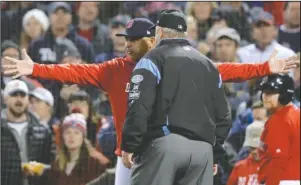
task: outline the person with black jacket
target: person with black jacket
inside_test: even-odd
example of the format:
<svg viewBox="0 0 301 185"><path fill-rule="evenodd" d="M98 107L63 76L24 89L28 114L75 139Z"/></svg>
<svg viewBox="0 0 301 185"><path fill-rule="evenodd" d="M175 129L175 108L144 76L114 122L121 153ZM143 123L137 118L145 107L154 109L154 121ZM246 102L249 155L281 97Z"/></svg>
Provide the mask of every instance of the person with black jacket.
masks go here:
<svg viewBox="0 0 301 185"><path fill-rule="evenodd" d="M192 47L185 37L187 26L185 16L179 10L166 10L161 13L156 29L156 37L157 47L150 51L138 62L133 71L131 79L127 117L123 130L122 149L123 162L128 168L133 167L132 176L132 185L144 183L149 185L158 184L171 185L175 183L188 185L197 183L209 185L213 185L213 153L212 146L217 143L222 144L231 126L231 119L230 112L223 89L220 75L211 61Z"/></svg>
<svg viewBox="0 0 301 185"><path fill-rule="evenodd" d="M32 169L27 169L21 164L24 164L35 161L39 163L50 164L54 158L54 156L51 152L52 143L51 136L47 128L43 126L33 114L29 113L27 108L29 103L28 88L24 81L18 80L11 80L6 86L4 90L4 101L8 108L1 112L1 166L1 184L8 185L41 185L45 176L36 175Z"/></svg>

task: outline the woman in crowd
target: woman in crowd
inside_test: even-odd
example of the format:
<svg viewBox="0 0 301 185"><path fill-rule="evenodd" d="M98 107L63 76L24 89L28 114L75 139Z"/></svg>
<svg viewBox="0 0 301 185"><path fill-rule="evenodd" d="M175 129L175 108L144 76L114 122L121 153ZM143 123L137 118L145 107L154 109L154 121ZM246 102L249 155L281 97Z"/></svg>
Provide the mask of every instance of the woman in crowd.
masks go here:
<svg viewBox="0 0 301 185"><path fill-rule="evenodd" d="M61 149L58 154L56 159L51 166L51 168L48 174L48 185L84 185L91 184L91 181L95 181L106 171L106 166L102 164L96 159L91 155L91 146L88 141L86 137L87 127L87 123L83 114L78 113L74 113L65 117L63 122L60 127L62 143L61 141Z"/></svg>
<svg viewBox="0 0 301 185"><path fill-rule="evenodd" d="M42 10L37 9L33 9L29 11L24 15L22 23L23 25L23 30L21 33L20 40L20 44L21 48L29 49L28 48L29 44L30 46L31 41L36 39L43 35L48 29L49 25L49 21L47 16L46 15Z"/></svg>

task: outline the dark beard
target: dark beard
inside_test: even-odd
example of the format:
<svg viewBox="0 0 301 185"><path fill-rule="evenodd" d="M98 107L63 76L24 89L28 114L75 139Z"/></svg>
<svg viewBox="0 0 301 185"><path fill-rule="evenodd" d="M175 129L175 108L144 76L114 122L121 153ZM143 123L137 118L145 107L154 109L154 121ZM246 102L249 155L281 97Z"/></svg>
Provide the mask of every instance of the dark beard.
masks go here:
<svg viewBox="0 0 301 185"><path fill-rule="evenodd" d="M8 109L8 111L16 118L20 118L23 114L24 116L25 111L26 112L27 109L26 106L22 112L17 112L11 108Z"/></svg>

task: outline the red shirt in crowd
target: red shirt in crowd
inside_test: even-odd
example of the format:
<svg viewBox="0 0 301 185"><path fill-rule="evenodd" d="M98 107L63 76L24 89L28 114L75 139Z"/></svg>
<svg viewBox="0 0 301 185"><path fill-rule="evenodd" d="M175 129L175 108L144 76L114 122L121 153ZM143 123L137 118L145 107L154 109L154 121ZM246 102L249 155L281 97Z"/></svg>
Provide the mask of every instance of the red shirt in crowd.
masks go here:
<svg viewBox="0 0 301 185"><path fill-rule="evenodd" d="M259 162L254 160L250 154L247 158L236 163L234 167L228 180L227 185L258 185L258 181L257 174L259 167Z"/></svg>
<svg viewBox="0 0 301 185"><path fill-rule="evenodd" d="M261 159L260 163L259 178L259 182L265 181L266 185L279 185L281 180L300 180L300 109L294 105L289 105L284 107L271 116L265 125L264 131L261 136L261 140L259 153Z"/></svg>
<svg viewBox="0 0 301 185"><path fill-rule="evenodd" d="M127 110L128 90L131 75L136 63L132 61L130 57L126 57L122 58L116 58L100 64L60 64L56 65L34 64L34 67L32 76L52 80L56 80L62 83L71 83L83 85L90 84L102 89L107 92L111 105L117 137L117 142L116 155L121 156L121 146L122 130L126 115ZM267 62L260 64L251 64L229 63L224 63L216 64L221 75L223 82L234 81L242 81L257 77L269 75L270 73L269 67Z"/></svg>

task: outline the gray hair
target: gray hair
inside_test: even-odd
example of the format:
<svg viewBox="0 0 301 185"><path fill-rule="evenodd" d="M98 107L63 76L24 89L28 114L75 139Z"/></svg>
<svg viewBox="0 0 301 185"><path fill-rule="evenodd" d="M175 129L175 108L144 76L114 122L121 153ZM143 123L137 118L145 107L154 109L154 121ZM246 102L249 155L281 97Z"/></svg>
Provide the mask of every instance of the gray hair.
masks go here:
<svg viewBox="0 0 301 185"><path fill-rule="evenodd" d="M187 37L187 33L185 32L180 32L176 30L168 28L161 27L163 32L164 37L167 38L185 38Z"/></svg>

